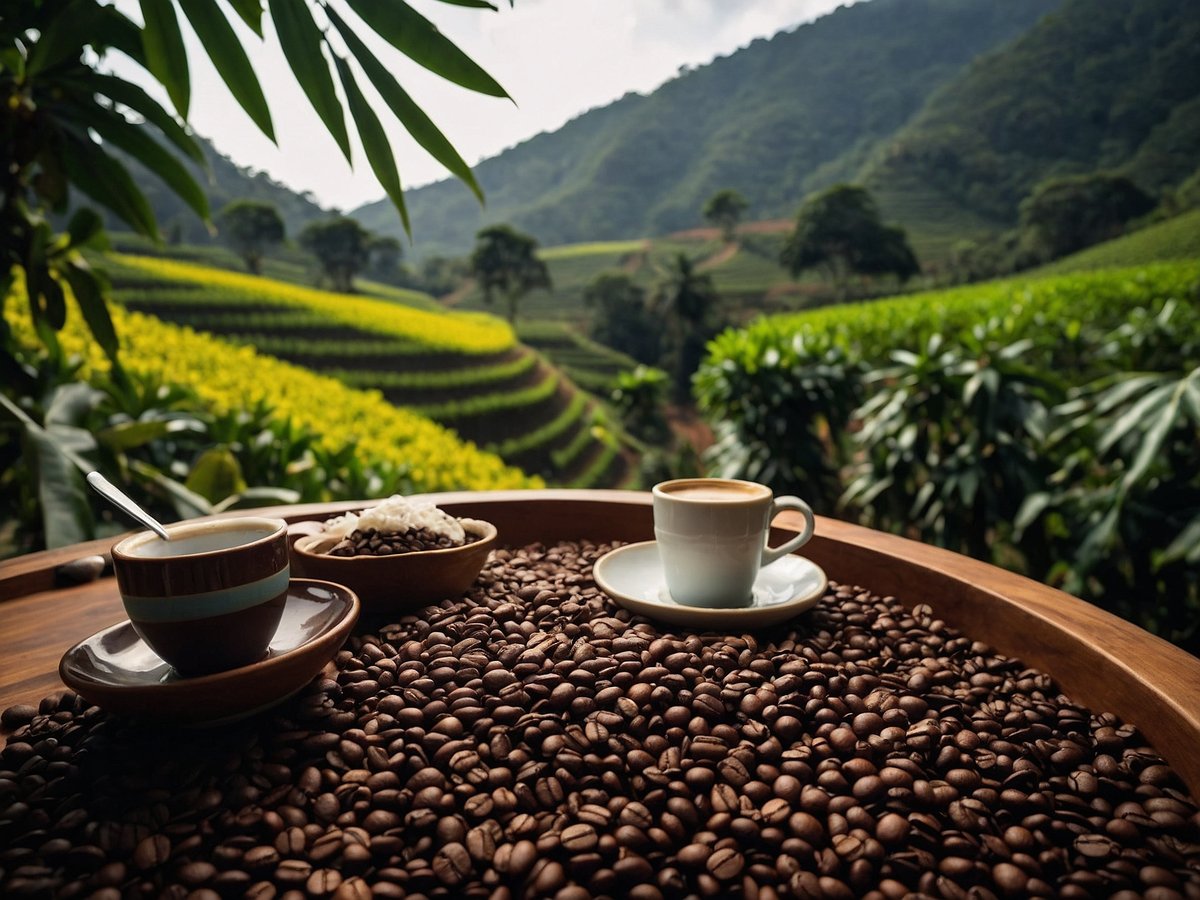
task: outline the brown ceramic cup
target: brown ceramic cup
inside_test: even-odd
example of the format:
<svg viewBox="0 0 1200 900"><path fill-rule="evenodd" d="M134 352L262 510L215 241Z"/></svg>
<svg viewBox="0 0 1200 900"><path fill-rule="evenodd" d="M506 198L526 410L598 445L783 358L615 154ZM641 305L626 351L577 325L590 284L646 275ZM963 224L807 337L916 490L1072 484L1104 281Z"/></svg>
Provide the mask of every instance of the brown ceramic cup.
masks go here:
<svg viewBox="0 0 1200 900"><path fill-rule="evenodd" d="M117 543L112 550L114 568L125 609L136 632L154 652L185 676L208 674L244 666L262 659L278 626L286 600L290 577L287 523L275 518L248 517L178 524L167 528L171 541L164 541L151 532L138 533Z"/></svg>

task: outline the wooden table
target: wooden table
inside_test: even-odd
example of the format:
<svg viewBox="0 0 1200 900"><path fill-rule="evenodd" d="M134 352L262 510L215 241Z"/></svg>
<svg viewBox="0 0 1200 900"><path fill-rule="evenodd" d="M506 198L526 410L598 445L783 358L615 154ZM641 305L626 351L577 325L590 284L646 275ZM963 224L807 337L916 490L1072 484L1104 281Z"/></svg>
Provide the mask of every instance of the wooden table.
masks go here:
<svg viewBox="0 0 1200 900"><path fill-rule="evenodd" d="M939 617L969 635L1052 675L1065 693L1097 710L1109 711L1136 725L1196 794L1200 794L1200 659L1122 620L1066 594L1004 570L950 552L828 518L818 517L816 535L802 552L823 567L832 580L895 596L907 604L928 603ZM92 633L125 618L114 580L109 576L84 585L58 586L55 571L60 565L87 555L107 552L113 541L98 541L0 563L0 710L17 703L33 703L63 687L56 672L62 651ZM502 543L513 546L560 540L645 540L653 536L649 493L615 491L542 490L428 495L450 513L486 519L497 525ZM280 516L294 523L363 507L361 502L282 507L256 513ZM798 518L785 514L775 524L799 528Z"/></svg>

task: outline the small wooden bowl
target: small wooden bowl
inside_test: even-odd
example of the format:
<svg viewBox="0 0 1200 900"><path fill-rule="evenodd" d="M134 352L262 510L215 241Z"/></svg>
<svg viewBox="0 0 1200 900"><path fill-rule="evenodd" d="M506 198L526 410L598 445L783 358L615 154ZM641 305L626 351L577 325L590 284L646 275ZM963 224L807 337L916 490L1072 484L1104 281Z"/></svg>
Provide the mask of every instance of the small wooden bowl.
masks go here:
<svg viewBox="0 0 1200 900"><path fill-rule="evenodd" d="M460 522L467 533L477 539L460 547L403 553L386 556L332 556L320 551L332 546L331 538L313 528L317 523L300 523L292 527L291 534L301 534L291 544L291 562L294 573L303 577L325 580L346 586L357 594L362 604L364 614L383 613L408 613L464 593L476 579L497 539L497 528L486 521L463 518Z"/></svg>

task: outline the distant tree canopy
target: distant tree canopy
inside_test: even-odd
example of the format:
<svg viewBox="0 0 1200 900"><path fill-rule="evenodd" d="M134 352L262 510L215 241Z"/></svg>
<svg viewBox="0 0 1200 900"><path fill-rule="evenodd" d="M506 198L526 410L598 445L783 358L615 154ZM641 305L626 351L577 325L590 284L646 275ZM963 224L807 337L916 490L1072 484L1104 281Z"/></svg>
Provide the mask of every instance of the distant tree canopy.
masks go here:
<svg viewBox="0 0 1200 900"><path fill-rule="evenodd" d="M354 292L353 279L364 267L368 260L371 235L355 220L344 216L310 223L301 233L299 239L301 246L313 253L319 261L323 274L335 291Z"/></svg>
<svg viewBox="0 0 1200 900"><path fill-rule="evenodd" d="M252 200L238 200L227 205L218 213L217 223L221 240L243 259L249 271L256 275L261 274L261 263L263 255L270 249L283 241L285 236L284 222L278 210L273 204Z"/></svg>
<svg viewBox="0 0 1200 900"><path fill-rule="evenodd" d="M1125 176L1101 172L1084 175L1048 180L1039 184L1020 206L1020 222L1026 241L1035 241L1047 257L1056 258L1119 235L1130 220L1146 214L1156 206L1155 200Z"/></svg>
<svg viewBox="0 0 1200 900"><path fill-rule="evenodd" d="M667 361L672 374L672 396L678 402L689 402L691 378L703 358L704 346L714 330L712 319L718 300L718 295L710 275L697 272L694 263L683 253L676 255L657 281L651 299L651 309L665 320L667 325Z"/></svg>
<svg viewBox="0 0 1200 900"><path fill-rule="evenodd" d="M372 277L389 282L394 282L401 274L400 268L403 255L403 248L401 243L396 237L381 235L374 235L369 238L367 249L367 263L366 270Z"/></svg>
<svg viewBox="0 0 1200 900"><path fill-rule="evenodd" d="M597 341L620 351L647 365L658 365L661 351L661 324L647 306L646 292L625 273L601 273L586 287L583 295L584 303L593 313L591 336Z"/></svg>
<svg viewBox="0 0 1200 900"><path fill-rule="evenodd" d="M508 225L500 224L481 229L476 236L477 243L470 259L471 272L483 290L485 301L490 304L494 302L496 291L501 292L507 301L509 322L515 323L519 301L527 293L536 289L549 289L553 286L546 265L536 254L538 243L533 237L517 231Z"/></svg>
<svg viewBox="0 0 1200 900"><path fill-rule="evenodd" d="M736 228L749 206L748 201L734 189L724 189L713 195L706 203L703 210L704 219L721 229L723 239L728 242L733 240Z"/></svg>
<svg viewBox="0 0 1200 900"><path fill-rule="evenodd" d="M883 225L875 200L866 189L858 185L838 184L806 200L798 213L795 227L781 253L781 264L795 276L808 269L820 267L829 272L840 293L844 293L847 278L851 274L871 275L894 274L903 282L921 270L902 227Z"/></svg>

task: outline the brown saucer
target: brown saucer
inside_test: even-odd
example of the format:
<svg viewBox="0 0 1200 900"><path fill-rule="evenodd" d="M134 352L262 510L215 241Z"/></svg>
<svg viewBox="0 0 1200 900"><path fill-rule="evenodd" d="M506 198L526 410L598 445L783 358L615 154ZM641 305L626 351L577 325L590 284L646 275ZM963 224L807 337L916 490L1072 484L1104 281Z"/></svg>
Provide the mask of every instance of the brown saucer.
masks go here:
<svg viewBox="0 0 1200 900"><path fill-rule="evenodd" d="M87 700L110 712L138 716L159 722L195 725L215 725L243 718L275 705L301 690L336 655L358 618L361 604L353 592L341 585L315 580L291 579L283 613L265 658L251 665L200 677L182 678L141 640L128 620L98 632L66 651L59 665L61 680Z"/></svg>

